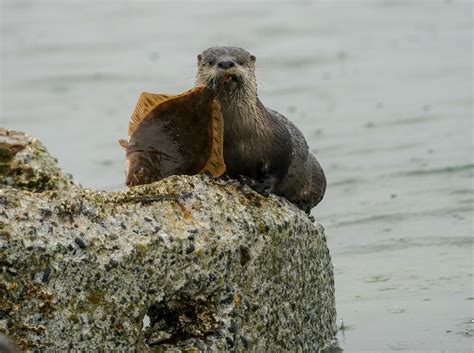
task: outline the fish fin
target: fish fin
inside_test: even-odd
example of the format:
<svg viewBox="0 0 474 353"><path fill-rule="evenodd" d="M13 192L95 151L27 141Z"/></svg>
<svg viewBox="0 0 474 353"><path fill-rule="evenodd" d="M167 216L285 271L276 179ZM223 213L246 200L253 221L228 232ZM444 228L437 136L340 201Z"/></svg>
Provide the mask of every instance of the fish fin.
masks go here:
<svg viewBox="0 0 474 353"><path fill-rule="evenodd" d="M127 140L123 139L119 139L118 142L120 146L124 149L126 149L128 147L129 143Z"/></svg>
<svg viewBox="0 0 474 353"><path fill-rule="evenodd" d="M162 94L156 94L147 92L143 92L140 96L131 117L128 128L128 135L131 136L136 129L146 116L155 108L162 103L168 100L174 96Z"/></svg>
<svg viewBox="0 0 474 353"><path fill-rule="evenodd" d="M226 168L224 160L223 150L224 132L224 123L219 103L214 100L212 104L211 111L213 122L213 137L212 135L213 143L211 153L208 160L203 168L200 172L209 172L212 176L217 177L221 176L225 172Z"/></svg>

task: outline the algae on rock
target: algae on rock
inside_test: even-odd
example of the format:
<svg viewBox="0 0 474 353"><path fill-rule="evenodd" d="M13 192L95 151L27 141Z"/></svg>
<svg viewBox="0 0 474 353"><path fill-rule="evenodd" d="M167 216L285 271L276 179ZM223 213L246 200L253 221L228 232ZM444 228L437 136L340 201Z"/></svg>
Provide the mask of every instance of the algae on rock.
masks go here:
<svg viewBox="0 0 474 353"><path fill-rule="evenodd" d="M336 333L333 270L322 226L311 222L304 212L278 196L264 197L233 181L225 181L199 176L173 176L159 182L118 192L105 192L62 186L71 184L59 183L59 190L37 193L6 188L0 189L0 330L22 350L63 351L67 350L164 352L281 351L316 352L332 341Z"/></svg>
<svg viewBox="0 0 474 353"><path fill-rule="evenodd" d="M68 189L73 186L71 178L64 175L57 165L57 161L50 155L42 144L38 140L23 133L10 130L4 128L0 128L0 188L15 188L28 190L36 192L40 192L48 190L63 190Z"/></svg>

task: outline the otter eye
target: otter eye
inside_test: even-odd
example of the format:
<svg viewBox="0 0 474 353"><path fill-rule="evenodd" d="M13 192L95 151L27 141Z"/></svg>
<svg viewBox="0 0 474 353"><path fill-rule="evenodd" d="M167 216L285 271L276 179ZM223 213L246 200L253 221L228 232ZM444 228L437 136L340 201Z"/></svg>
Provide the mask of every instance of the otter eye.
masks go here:
<svg viewBox="0 0 474 353"><path fill-rule="evenodd" d="M246 63L242 60L240 60L236 62L241 66L242 66Z"/></svg>
<svg viewBox="0 0 474 353"><path fill-rule="evenodd" d="M212 66L216 63L215 62L214 60L210 60L209 62L208 60L208 65L211 66Z"/></svg>

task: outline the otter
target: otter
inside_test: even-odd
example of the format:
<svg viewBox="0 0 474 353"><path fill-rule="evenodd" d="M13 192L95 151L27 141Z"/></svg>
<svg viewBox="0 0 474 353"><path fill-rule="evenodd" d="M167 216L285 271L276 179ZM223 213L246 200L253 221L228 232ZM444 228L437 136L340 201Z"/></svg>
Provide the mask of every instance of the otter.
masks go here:
<svg viewBox="0 0 474 353"><path fill-rule="evenodd" d="M212 47L205 50L197 56L197 66L196 85L212 87L217 90L216 99L219 103L224 122L224 158L227 176L234 179L240 179L258 192L264 194L272 193L284 197L307 213L322 200L326 187L326 179L323 171L314 154L310 152L304 136L297 127L284 116L276 111L265 107L258 97L255 70L256 57L244 49L237 47Z"/></svg>

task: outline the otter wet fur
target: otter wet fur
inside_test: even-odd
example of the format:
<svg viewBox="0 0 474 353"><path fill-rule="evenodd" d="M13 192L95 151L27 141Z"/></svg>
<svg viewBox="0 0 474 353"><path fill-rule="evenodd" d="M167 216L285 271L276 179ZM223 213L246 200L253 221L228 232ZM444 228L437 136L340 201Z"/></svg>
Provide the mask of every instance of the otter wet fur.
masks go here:
<svg viewBox="0 0 474 353"><path fill-rule="evenodd" d="M216 98L220 104L224 122L224 158L226 166L226 173L229 177L243 181L262 194L273 193L284 197L309 214L312 208L322 200L326 187L326 179L323 171L314 154L310 152L304 136L297 127L281 114L264 106L258 97L255 70L256 57L244 49L236 47L211 47L198 54L198 67L196 81L196 86L209 86L218 90Z"/></svg>

